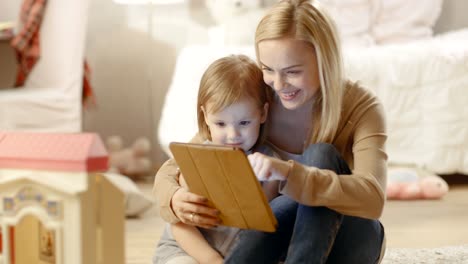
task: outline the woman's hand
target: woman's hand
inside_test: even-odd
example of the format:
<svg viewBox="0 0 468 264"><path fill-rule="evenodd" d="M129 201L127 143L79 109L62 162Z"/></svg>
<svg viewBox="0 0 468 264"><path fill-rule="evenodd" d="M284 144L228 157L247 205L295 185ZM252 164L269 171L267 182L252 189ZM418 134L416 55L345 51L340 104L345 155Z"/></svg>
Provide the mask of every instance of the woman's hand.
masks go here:
<svg viewBox="0 0 468 264"><path fill-rule="evenodd" d="M201 227L206 228L212 228L217 226L222 223L219 217L219 211L213 208L208 205L208 200L204 197L190 192L185 188L182 187L177 190L172 197L171 201L171 205L172 209L175 214L183 223L187 224Z"/></svg>
<svg viewBox="0 0 468 264"><path fill-rule="evenodd" d="M288 175L291 165L289 162L267 156L256 151L255 153L248 155L248 159L252 167L255 174L260 181L283 180L287 179Z"/></svg>

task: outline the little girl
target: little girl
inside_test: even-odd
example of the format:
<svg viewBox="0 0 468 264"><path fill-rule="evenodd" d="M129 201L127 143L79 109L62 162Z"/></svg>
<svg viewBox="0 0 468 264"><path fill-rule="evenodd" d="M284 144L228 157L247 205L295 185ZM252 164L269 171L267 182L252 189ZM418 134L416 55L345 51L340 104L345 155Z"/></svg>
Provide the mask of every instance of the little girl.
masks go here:
<svg viewBox="0 0 468 264"><path fill-rule="evenodd" d="M199 87L197 108L199 132L197 136L202 138L206 143L220 144L242 148L247 153L260 152L270 156L274 155L270 148L262 144L264 140L263 125L266 121L271 94L271 90L264 84L262 72L255 62L243 55L232 55L217 60L210 65L203 75ZM233 246L239 232L238 228L219 226L212 228L196 228L194 223L203 227L203 223L197 222L197 214L186 212L189 214L179 222L167 226L158 245L153 262L154 264L185 263L223 263L223 258ZM266 195L269 201L276 196L278 191L278 181L269 181L262 184ZM181 174L178 179L183 189L187 187Z"/></svg>

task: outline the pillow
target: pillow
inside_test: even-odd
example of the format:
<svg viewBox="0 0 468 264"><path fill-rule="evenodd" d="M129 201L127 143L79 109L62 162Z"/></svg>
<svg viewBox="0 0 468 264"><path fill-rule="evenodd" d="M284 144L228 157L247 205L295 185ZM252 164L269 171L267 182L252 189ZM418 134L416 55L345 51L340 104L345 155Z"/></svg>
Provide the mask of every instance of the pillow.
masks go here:
<svg viewBox="0 0 468 264"><path fill-rule="evenodd" d="M428 38L433 36L433 28L441 12L443 0L428 0L420 1L398 0L380 0L380 4L378 10L376 10L375 19L372 25L372 34L377 44L400 43L420 39Z"/></svg>
<svg viewBox="0 0 468 264"><path fill-rule="evenodd" d="M105 177L125 194L125 215L128 217L135 217L141 214L147 210L153 205L153 201L144 195L138 187L132 180L125 176L119 174L106 172L104 173Z"/></svg>
<svg viewBox="0 0 468 264"><path fill-rule="evenodd" d="M433 28L441 12L443 0L429 0L419 1L397 0L322 0L321 3L324 8L328 12L335 22L341 39L344 46L369 46L375 44L379 44L398 43L427 38L433 36Z"/></svg>
<svg viewBox="0 0 468 264"><path fill-rule="evenodd" d="M375 44L371 33L371 23L373 19L374 10L377 8L379 0L324 0L320 2L323 8L331 17L335 23L343 45L348 46L369 46Z"/></svg>

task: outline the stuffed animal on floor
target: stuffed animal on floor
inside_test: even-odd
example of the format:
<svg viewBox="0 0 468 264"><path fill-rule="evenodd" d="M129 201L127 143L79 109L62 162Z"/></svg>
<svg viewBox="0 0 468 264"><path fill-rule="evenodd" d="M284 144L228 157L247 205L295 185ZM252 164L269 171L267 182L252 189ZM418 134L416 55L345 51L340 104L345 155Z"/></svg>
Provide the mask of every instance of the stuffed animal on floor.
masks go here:
<svg viewBox="0 0 468 264"><path fill-rule="evenodd" d="M449 187L446 181L439 176L429 173L419 169L411 168L388 168L388 179L386 191L387 199L392 200L406 200L429 199L440 199L449 191Z"/></svg>
<svg viewBox="0 0 468 264"><path fill-rule="evenodd" d="M109 172L117 173L128 176L131 178L135 178L147 175L151 172L151 162L149 156L151 148L151 142L146 138L138 138L130 147L124 148L122 138L118 136L111 136L106 141L107 148L109 152Z"/></svg>

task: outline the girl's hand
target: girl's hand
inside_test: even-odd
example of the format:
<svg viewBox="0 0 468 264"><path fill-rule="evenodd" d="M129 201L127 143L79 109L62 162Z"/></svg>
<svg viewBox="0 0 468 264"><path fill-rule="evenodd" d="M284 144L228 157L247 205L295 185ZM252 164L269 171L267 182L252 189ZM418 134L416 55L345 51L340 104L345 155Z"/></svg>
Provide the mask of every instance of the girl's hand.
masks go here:
<svg viewBox="0 0 468 264"><path fill-rule="evenodd" d="M206 228L212 228L217 226L222 223L219 217L219 212L217 209L213 208L208 205L208 200L204 197L190 192L185 188L181 188L176 191L172 197L171 201L171 205L172 209L175 214L183 223L187 224L201 227Z"/></svg>
<svg viewBox="0 0 468 264"><path fill-rule="evenodd" d="M208 255L202 260L198 262L200 262L200 264L220 264L224 263L224 259L223 258L219 253L214 253L216 254Z"/></svg>
<svg viewBox="0 0 468 264"><path fill-rule="evenodd" d="M280 181L286 180L291 166L289 162L284 161L274 158L265 155L258 152L248 155L248 159L252 167L254 172L259 180L261 181L282 180Z"/></svg>

